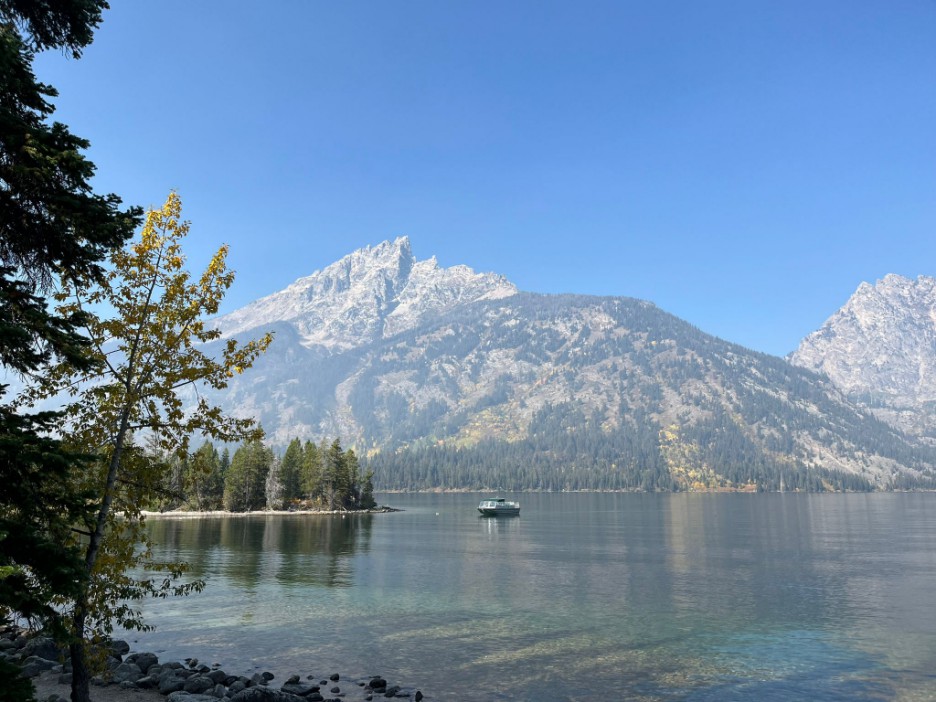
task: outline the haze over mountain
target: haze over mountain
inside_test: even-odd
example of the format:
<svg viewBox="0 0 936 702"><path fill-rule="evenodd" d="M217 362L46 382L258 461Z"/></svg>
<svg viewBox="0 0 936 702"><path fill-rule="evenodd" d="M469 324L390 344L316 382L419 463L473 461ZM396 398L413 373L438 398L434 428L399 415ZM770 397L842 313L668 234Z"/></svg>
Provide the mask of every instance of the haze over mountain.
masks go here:
<svg viewBox="0 0 936 702"><path fill-rule="evenodd" d="M630 298L522 293L501 276L460 267L440 268L435 260L416 261L406 237L358 251L276 293L216 320L225 335L255 335L267 330L277 332L273 346L250 373L236 379L221 399L239 414L258 416L272 441L281 447L294 437L313 440L337 436L369 459L381 487L509 487L521 489L682 489L693 486L743 489L878 487L930 484L936 454L854 405L823 376L711 336L643 301Z"/></svg>
<svg viewBox="0 0 936 702"><path fill-rule="evenodd" d="M914 280L891 273L873 285L863 282L843 307L834 313L820 329L807 336L789 358L796 365L823 373L854 402L870 407L877 416L909 433L936 436L936 418L933 411L936 400L936 278L921 276Z"/></svg>

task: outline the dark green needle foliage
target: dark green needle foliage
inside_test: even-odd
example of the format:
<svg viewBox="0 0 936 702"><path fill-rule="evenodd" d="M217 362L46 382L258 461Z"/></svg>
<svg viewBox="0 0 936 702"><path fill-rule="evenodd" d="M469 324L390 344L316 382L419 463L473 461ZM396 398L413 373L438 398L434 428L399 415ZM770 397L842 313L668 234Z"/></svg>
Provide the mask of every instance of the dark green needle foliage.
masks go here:
<svg viewBox="0 0 936 702"><path fill-rule="evenodd" d="M139 220L139 209L121 210L119 197L94 195L89 184L95 166L82 155L88 142L70 133L65 125L52 121L54 89L38 81L31 68L36 51L59 49L77 58L90 41L107 3L100 0L0 0L0 360L6 373L23 377L40 376L49 362L63 359L77 366L87 365L81 317L57 317L48 301L60 278L76 275L96 275L107 252L124 244ZM0 385L0 548L0 619L20 616L55 628L52 597L71 595L85 572L76 551L63 547L68 530L81 528L87 516L88 501L73 489L70 477L84 461L50 436L58 417L53 413L30 412L17 407L7 385Z"/></svg>

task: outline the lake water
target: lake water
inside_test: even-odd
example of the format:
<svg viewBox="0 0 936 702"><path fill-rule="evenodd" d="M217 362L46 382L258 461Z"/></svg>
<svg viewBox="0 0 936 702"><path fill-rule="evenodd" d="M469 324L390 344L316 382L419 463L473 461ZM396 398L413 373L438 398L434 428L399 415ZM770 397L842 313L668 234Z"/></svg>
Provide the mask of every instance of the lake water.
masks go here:
<svg viewBox="0 0 936 702"><path fill-rule="evenodd" d="M131 635L135 649L160 651L163 657L197 656L235 673L273 670L279 680L292 673L382 674L392 682L416 685L435 700L936 700L936 495L932 494L652 494L524 494L519 518L484 519L475 512L480 495L379 495L380 501L405 512L347 517L289 515L150 520L159 555L189 561L208 586L201 595L145 603L144 610L157 632Z"/></svg>

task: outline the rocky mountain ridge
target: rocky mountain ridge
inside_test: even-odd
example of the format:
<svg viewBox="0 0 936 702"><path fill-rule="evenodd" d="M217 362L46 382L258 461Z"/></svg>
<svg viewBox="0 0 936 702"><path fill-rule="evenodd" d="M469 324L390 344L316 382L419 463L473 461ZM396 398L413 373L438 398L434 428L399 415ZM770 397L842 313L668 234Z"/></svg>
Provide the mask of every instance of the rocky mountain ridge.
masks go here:
<svg viewBox="0 0 936 702"><path fill-rule="evenodd" d="M891 487L929 484L936 466L936 452L919 445L849 401L824 376L717 339L643 301L626 298L521 293L501 275L476 273L463 265L442 269L434 260L416 261L405 238L356 252L282 290L217 320L225 335L256 335L273 328L277 337L268 353L218 399L236 413L259 418L274 444L282 447L295 436L312 440L337 436L379 467L378 486L405 488L514 486L519 489L803 489Z"/></svg>
<svg viewBox="0 0 936 702"><path fill-rule="evenodd" d="M936 420L933 410L936 405L936 278L921 276L912 280L892 273L872 285L864 281L845 304L828 319L820 329L807 336L789 357L792 364L824 374L853 401L869 408L882 419L912 434L936 436Z"/></svg>
<svg viewBox="0 0 936 702"><path fill-rule="evenodd" d="M460 305L482 300L507 297L516 293L517 289L502 276L475 272L467 266L440 267L435 257L420 262L413 256L408 236L356 251L323 269L296 281L283 290L258 300L218 319L217 324L228 336L265 325L287 322L300 334L303 344L338 350L348 349L413 328L427 317Z"/></svg>

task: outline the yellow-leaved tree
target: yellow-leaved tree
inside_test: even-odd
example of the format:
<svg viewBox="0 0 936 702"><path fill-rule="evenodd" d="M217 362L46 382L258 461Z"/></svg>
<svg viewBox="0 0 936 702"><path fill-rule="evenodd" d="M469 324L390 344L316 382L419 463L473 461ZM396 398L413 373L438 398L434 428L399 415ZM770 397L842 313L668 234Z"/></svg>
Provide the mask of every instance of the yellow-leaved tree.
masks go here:
<svg viewBox="0 0 936 702"><path fill-rule="evenodd" d="M229 417L199 394L202 388L224 389L232 376L249 368L271 341L271 335L243 344L231 339L222 343L217 354L208 356L203 345L221 336L209 323L235 276L226 266L227 247L221 247L197 280L186 271L181 244L190 226L181 220L181 200L172 192L163 207L148 212L140 237L127 248L112 255L111 268L104 281L71 280L58 298L60 314L85 314L96 363L93 372L83 372L65 363L54 369L36 392L36 397L70 396L62 433L67 443L97 459L81 477L80 489L90 489L95 496L94 518L74 531L84 554L88 583L77 598L59 604L73 633L70 653L73 666L72 702L89 701L89 649L110 635L115 624L134 629L147 629L134 602L144 597L186 593L202 588L201 582L182 582L184 564L155 564L145 537L143 508L156 497L169 458L188 454L190 437L201 435L229 443L261 438L262 432L252 420ZM144 452L133 440L142 437L159 452Z"/></svg>

